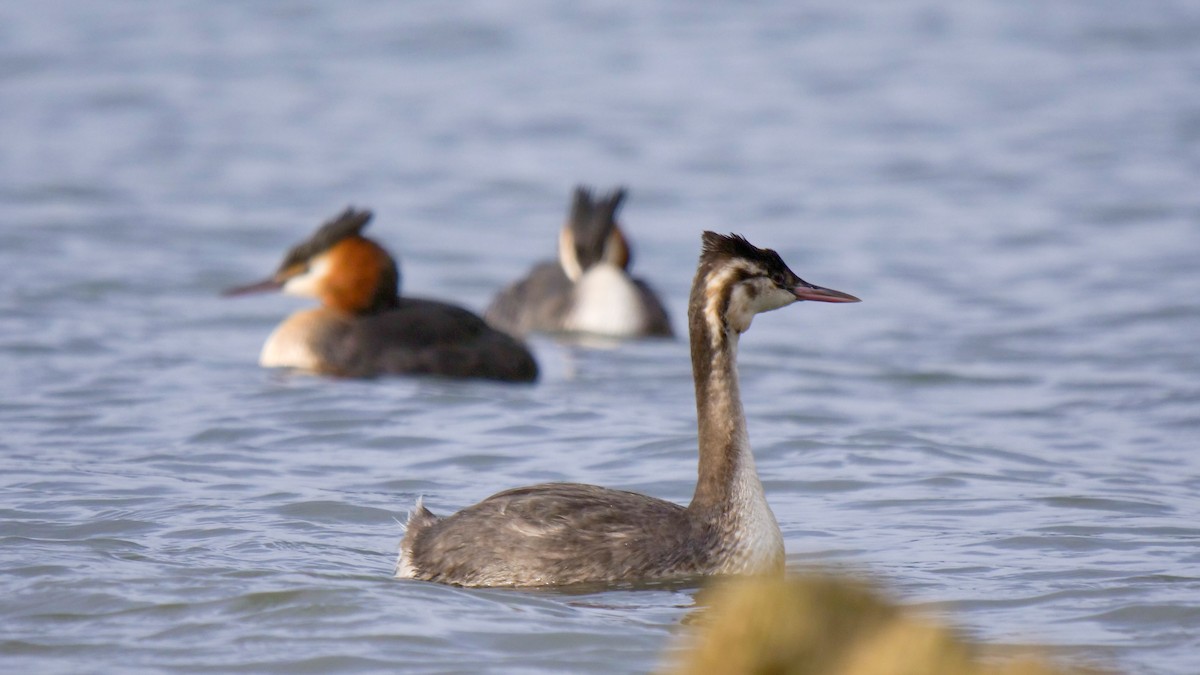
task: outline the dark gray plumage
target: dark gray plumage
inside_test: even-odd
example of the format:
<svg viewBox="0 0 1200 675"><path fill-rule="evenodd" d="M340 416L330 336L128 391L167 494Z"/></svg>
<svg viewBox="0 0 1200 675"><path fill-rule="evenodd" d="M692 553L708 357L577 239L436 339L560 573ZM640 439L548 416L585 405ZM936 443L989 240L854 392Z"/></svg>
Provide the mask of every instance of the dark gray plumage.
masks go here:
<svg viewBox="0 0 1200 675"><path fill-rule="evenodd" d="M754 248L742 239L707 233L689 304L689 333L696 390L699 434L699 464L696 491L688 507L631 492L573 483L552 483L504 491L443 519L418 504L409 516L397 563L396 576L469 586L528 586L682 578L701 575L782 571L783 558L782 536L763 494L748 443L736 374L736 342L754 314L781 307L801 299L853 303L853 296L807 284L794 275L772 251Z"/></svg>
<svg viewBox="0 0 1200 675"><path fill-rule="evenodd" d="M624 337L651 336L672 336L672 330L666 310L656 294L643 280L633 278L626 272L631 260L629 246L616 220L616 215L627 193L622 187L597 199L587 187L576 187L570 212L559 241L559 261L538 262L526 276L499 292L485 312L485 317L491 325L516 335L538 332L554 333L587 332ZM604 295L604 288L588 291L584 276L601 266L607 271L617 272L631 292ZM624 305L609 311L617 314L615 321L580 319L587 305L608 301Z"/></svg>
<svg viewBox="0 0 1200 675"><path fill-rule="evenodd" d="M504 491L442 520L420 506L407 525L421 534L413 542L411 553L413 561L439 561L432 565L419 565L421 579L467 586L516 585L520 586L561 585L596 581L647 579L698 574L709 567L717 537L712 525L691 521L684 507L640 494L581 484L555 483Z"/></svg>
<svg viewBox="0 0 1200 675"><path fill-rule="evenodd" d="M313 349L324 356L324 373L344 377L371 377L388 374L425 375L460 378L476 378L506 381L534 381L538 375L537 364L529 350L514 337L492 328L478 316L463 308L438 301L400 297L392 308L375 314L331 317L311 336Z"/></svg>
<svg viewBox="0 0 1200 675"><path fill-rule="evenodd" d="M259 360L265 367L286 367L345 377L370 377L389 374L412 374L527 382L537 379L538 367L530 351L517 339L488 325L482 318L461 307L437 301L401 297L399 293L400 273L394 258L377 242L361 235L372 216L371 212L349 208L322 225L311 237L290 249L275 273L265 280L225 292L230 295L272 290L318 298L323 306L294 313L269 336Z"/></svg>
<svg viewBox="0 0 1200 675"><path fill-rule="evenodd" d="M370 210L360 210L348 206L344 211L324 223L306 240L294 246L288 251L279 267L280 270L285 270L295 265L304 264L348 237L359 236L374 216Z"/></svg>

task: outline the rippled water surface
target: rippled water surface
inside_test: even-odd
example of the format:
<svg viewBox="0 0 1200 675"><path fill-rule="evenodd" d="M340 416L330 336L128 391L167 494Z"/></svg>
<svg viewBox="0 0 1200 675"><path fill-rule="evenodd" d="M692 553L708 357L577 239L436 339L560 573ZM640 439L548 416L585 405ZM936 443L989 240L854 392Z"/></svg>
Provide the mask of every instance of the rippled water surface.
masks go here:
<svg viewBox="0 0 1200 675"><path fill-rule="evenodd" d="M544 376L536 387L421 380L339 381L261 371L254 360L271 326L305 303L275 296L223 301L218 290L270 272L284 249L348 203L375 209L372 231L402 257L405 291L483 308L495 290L550 253L574 182L630 186L624 221L636 245L636 269L662 291L680 331L701 229L734 230L779 251L804 278L864 297L862 305L801 305L760 317L741 344L743 391L758 462L794 567L813 561L867 571L903 600L929 606L983 640L1049 643L1065 658L1112 663L1132 674L1200 671L1200 71L1200 11L1185 2L755 3L130 2L70 0L0 5L0 664L6 672L645 672L657 666L696 592L674 588L567 593L465 590L390 579L400 520L420 494L436 512L452 511L505 487L554 479L601 483L687 501L695 472L693 394L685 342L647 342L594 351L536 339Z"/></svg>

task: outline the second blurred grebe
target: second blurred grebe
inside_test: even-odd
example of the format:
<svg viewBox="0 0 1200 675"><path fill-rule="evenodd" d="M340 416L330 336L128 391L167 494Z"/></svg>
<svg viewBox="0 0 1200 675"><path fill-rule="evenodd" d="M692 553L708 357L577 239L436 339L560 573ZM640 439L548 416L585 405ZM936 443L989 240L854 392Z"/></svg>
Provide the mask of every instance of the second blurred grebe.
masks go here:
<svg viewBox="0 0 1200 675"><path fill-rule="evenodd" d="M285 367L344 377L368 377L386 374L418 374L513 381L534 381L539 373L533 356L520 341L487 325L480 317L461 307L437 301L402 297L399 293L399 272L393 257L374 241L361 235L373 214L348 208L288 252L275 274L266 280L226 291L225 296L275 290L321 299L322 307L295 313L272 332L261 352L260 364L265 367Z"/></svg>
<svg viewBox="0 0 1200 675"><path fill-rule="evenodd" d="M525 277L498 293L485 313L485 317L493 326L519 336L529 332L574 333L623 338L646 336L672 336L672 330L663 304L645 282L631 277L627 270L632 259L629 245L616 219L616 213L627 192L621 188L600 198L594 198L590 190L581 186L576 188L570 214L559 235L559 261L537 264Z"/></svg>
<svg viewBox="0 0 1200 675"><path fill-rule="evenodd" d="M438 517L418 503L410 514L397 561L396 576L467 586L531 586L676 578L703 575L783 571L784 551L782 536L755 469L738 388L736 349L739 336L748 329L754 316L802 300L829 302L858 302L854 296L809 284L796 276L773 250L756 248L741 237L704 232L699 267L692 286L688 316L699 431L699 475L693 499L687 507L636 493L573 483L551 483L505 491L447 517Z"/></svg>

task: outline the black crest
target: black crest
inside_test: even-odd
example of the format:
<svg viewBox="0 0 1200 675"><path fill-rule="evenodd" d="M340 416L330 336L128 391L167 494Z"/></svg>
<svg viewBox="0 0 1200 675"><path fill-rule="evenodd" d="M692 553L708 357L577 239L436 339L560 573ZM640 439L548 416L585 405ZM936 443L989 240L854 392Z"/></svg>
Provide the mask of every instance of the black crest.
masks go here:
<svg viewBox="0 0 1200 675"><path fill-rule="evenodd" d="M732 259L742 259L761 264L769 271L786 270L787 266L776 252L771 249L761 249L753 245L740 235L735 234L723 235L709 231L705 231L702 236L702 246L701 261L711 264Z"/></svg>
<svg viewBox="0 0 1200 675"><path fill-rule="evenodd" d="M286 269L294 265L303 263L326 251L342 240L354 236L359 236L374 215L368 210L358 210L348 206L342 213L322 224L310 238L292 248L285 257L279 269Z"/></svg>
<svg viewBox="0 0 1200 675"><path fill-rule="evenodd" d="M626 195L626 189L620 186L608 194L598 198L594 197L592 191L587 186L576 186L568 224L574 239L575 256L581 268L585 270L599 261L603 256L606 244L611 233L616 224L616 215Z"/></svg>
<svg viewBox="0 0 1200 675"><path fill-rule="evenodd" d="M705 275L734 260L743 260L757 265L761 270L761 274L770 278L783 285L791 285L801 280L785 263L775 250L769 249L761 249L748 242L744 237L735 234L723 235L706 230L702 236L702 249L698 274ZM758 275L748 271L742 277Z"/></svg>

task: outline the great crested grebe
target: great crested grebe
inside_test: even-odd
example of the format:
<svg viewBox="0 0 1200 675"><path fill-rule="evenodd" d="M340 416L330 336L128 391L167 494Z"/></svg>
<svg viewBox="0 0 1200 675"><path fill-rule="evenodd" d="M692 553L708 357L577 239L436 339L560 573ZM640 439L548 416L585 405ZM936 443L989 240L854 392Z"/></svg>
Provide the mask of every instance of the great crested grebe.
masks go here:
<svg viewBox="0 0 1200 675"><path fill-rule="evenodd" d="M784 551L781 531L764 496L751 451L738 386L736 351L739 335L748 329L754 316L802 300L842 303L859 301L849 294L812 285L798 278L773 250L756 248L740 236L704 232L699 267L691 289L688 319L698 418L699 472L693 499L687 507L636 493L573 483L550 483L504 491L448 517L437 517L419 503L410 514L399 552L395 576L466 586L532 586L677 578L703 575L783 571Z"/></svg>
<svg viewBox="0 0 1200 675"><path fill-rule="evenodd" d="M531 332L574 333L623 338L647 336L672 336L672 330L663 304L645 282L631 277L627 270L632 259L629 245L616 219L616 213L627 193L622 187L595 199L590 190L582 186L576 188L570 214L559 235L559 260L539 263L525 277L498 293L485 313L485 317L493 326L519 336Z"/></svg>
<svg viewBox="0 0 1200 675"><path fill-rule="evenodd" d="M461 307L436 301L399 296L399 272L393 257L376 242L361 235L373 213L349 208L321 226L309 239L291 248L273 276L260 282L224 291L227 296L279 289L289 294L319 298L323 306L295 313L278 326L265 343L259 359L262 367L284 367L344 377L371 377L386 374L417 374L512 381L534 381L539 373L535 359L520 341L487 325L479 316Z"/></svg>

